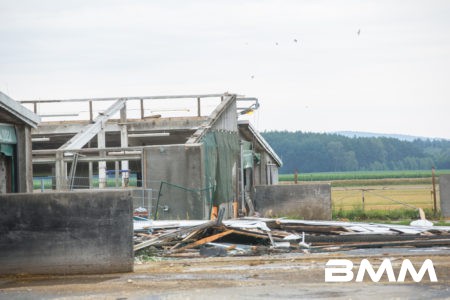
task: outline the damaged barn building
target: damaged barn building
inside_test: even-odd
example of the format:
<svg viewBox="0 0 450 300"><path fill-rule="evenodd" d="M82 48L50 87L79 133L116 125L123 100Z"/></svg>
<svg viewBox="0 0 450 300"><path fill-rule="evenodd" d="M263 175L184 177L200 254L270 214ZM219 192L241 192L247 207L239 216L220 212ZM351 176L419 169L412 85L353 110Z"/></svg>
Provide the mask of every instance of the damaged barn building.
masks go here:
<svg viewBox="0 0 450 300"><path fill-rule="evenodd" d="M258 99L241 97L235 94L224 93L208 95L162 96L58 100L29 100L21 102L45 119L32 131L34 176L44 192L48 190L101 189L111 187L126 187L133 192L134 206L148 209L151 218L166 219L207 219L221 207L225 208L225 217L232 217L241 214L251 214L255 211L254 194L256 186L278 184L278 169L283 163L270 146L245 117L259 107Z"/></svg>

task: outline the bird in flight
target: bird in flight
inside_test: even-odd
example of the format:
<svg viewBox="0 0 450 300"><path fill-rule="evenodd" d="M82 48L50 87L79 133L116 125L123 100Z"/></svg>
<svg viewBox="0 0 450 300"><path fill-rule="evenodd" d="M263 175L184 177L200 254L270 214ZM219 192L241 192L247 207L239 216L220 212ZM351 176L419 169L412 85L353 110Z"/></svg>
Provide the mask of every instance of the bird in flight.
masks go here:
<svg viewBox="0 0 450 300"><path fill-rule="evenodd" d="M274 43L277 45L275 46L278 46L278 42Z"/></svg>
<svg viewBox="0 0 450 300"><path fill-rule="evenodd" d="M299 41L296 39L294 39L294 42L297 43Z"/></svg>
<svg viewBox="0 0 450 300"><path fill-rule="evenodd" d="M360 35L361 30L359 29L358 28L357 35Z"/></svg>

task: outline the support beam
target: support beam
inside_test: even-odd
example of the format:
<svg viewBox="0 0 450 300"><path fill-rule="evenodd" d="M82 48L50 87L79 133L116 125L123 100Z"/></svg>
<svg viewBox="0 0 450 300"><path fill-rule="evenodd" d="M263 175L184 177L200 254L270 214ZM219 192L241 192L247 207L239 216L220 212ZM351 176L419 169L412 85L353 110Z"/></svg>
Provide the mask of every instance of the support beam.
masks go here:
<svg viewBox="0 0 450 300"><path fill-rule="evenodd" d="M93 105L92 100L89 100L89 111L90 121L92 124L93 120Z"/></svg>
<svg viewBox="0 0 450 300"><path fill-rule="evenodd" d="M106 161L99 161L98 163L99 177L99 188L105 188L106 186ZM105 132L106 131L102 130L97 134L98 148L101 149L106 147L106 145ZM104 156L105 155L106 155L105 151L100 151L100 155Z"/></svg>
<svg viewBox="0 0 450 300"><path fill-rule="evenodd" d="M115 161L115 187L119 187L119 176L120 174L119 161Z"/></svg>
<svg viewBox="0 0 450 300"><path fill-rule="evenodd" d="M94 119L93 123L85 126L82 130L63 145L58 149L63 150L72 150L81 149L85 145L103 129L105 124L108 119L112 117L115 113L124 107L126 103L125 99L118 100L112 105L104 112Z"/></svg>
<svg viewBox="0 0 450 300"><path fill-rule="evenodd" d="M128 147L128 136L127 127L126 120L127 122L126 103L120 111L120 120L121 126L120 124L121 134L121 147L125 147L124 148ZM122 187L126 187L128 186L129 178L129 164L128 160L123 160L122 162L121 160L122 178Z"/></svg>
<svg viewBox="0 0 450 300"><path fill-rule="evenodd" d="M88 168L89 184L89 189L92 189L93 187L93 162L89 162L88 164Z"/></svg>
<svg viewBox="0 0 450 300"><path fill-rule="evenodd" d="M58 152L56 153L55 166L55 172L56 186L56 190L59 191L66 189L67 184L67 175L63 158L63 152Z"/></svg>

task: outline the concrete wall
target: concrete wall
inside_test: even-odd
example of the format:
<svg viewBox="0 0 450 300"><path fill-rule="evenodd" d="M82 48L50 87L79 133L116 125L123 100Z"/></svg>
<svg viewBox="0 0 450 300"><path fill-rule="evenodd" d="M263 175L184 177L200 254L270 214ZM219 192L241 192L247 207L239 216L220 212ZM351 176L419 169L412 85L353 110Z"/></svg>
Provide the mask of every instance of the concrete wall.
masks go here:
<svg viewBox="0 0 450 300"><path fill-rule="evenodd" d="M1 152L0 154L0 194L5 194L7 191L7 181L8 183L7 176L9 175L7 172L7 168L6 164L7 164L6 158Z"/></svg>
<svg viewBox="0 0 450 300"><path fill-rule="evenodd" d="M265 216L281 216L303 218L306 220L331 220L332 215L331 200L331 188L330 184L303 184L299 185L282 185L260 186L255 186L255 210Z"/></svg>
<svg viewBox="0 0 450 300"><path fill-rule="evenodd" d="M132 213L132 204L131 199L127 191L119 190L111 191L94 191L0 195L0 274L78 274L127 272L133 270Z"/></svg>
<svg viewBox="0 0 450 300"><path fill-rule="evenodd" d="M158 219L202 219L206 217L209 212L205 205L204 193L194 192L204 188L204 182L202 152L202 148L201 144L185 144L181 145L169 145L145 147L143 154L143 178L145 178L145 188L150 188L156 191L161 190L160 201L158 207Z"/></svg>
<svg viewBox="0 0 450 300"><path fill-rule="evenodd" d="M28 193L33 191L33 178L32 155L31 128L26 125L16 125L17 149L17 167L18 175L17 173L18 183L18 192L23 193Z"/></svg>
<svg viewBox="0 0 450 300"><path fill-rule="evenodd" d="M440 199L440 203L441 211L442 216L446 218L450 218L450 175L440 175L439 178Z"/></svg>

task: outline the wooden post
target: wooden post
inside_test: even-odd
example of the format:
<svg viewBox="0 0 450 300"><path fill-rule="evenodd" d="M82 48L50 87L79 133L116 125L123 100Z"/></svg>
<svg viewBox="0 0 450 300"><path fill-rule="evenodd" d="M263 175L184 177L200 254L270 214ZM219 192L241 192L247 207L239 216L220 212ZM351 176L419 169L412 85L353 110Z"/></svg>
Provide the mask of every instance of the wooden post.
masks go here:
<svg viewBox="0 0 450 300"><path fill-rule="evenodd" d="M34 102L34 113L37 114L37 102Z"/></svg>
<svg viewBox="0 0 450 300"><path fill-rule="evenodd" d="M364 194L365 190L363 188L362 190L362 209L364 212L365 208L365 195Z"/></svg>
<svg viewBox="0 0 450 300"><path fill-rule="evenodd" d="M213 220L217 219L218 215L218 206L213 206L212 208L211 215L210 219Z"/></svg>
<svg viewBox="0 0 450 300"><path fill-rule="evenodd" d="M199 118L201 115L201 99L199 98L197 98L197 114Z"/></svg>
<svg viewBox="0 0 450 300"><path fill-rule="evenodd" d="M144 108L144 100L142 99L140 99L140 105L141 119L144 119L144 114L145 116L144 111L145 113Z"/></svg>
<svg viewBox="0 0 450 300"><path fill-rule="evenodd" d="M294 175L294 183L297 184L298 184L298 171L296 168Z"/></svg>
<svg viewBox="0 0 450 300"><path fill-rule="evenodd" d="M433 202L434 206L433 207L435 216L437 213L437 208L436 191L435 174L435 168L433 165L432 170L432 180L433 196Z"/></svg>

